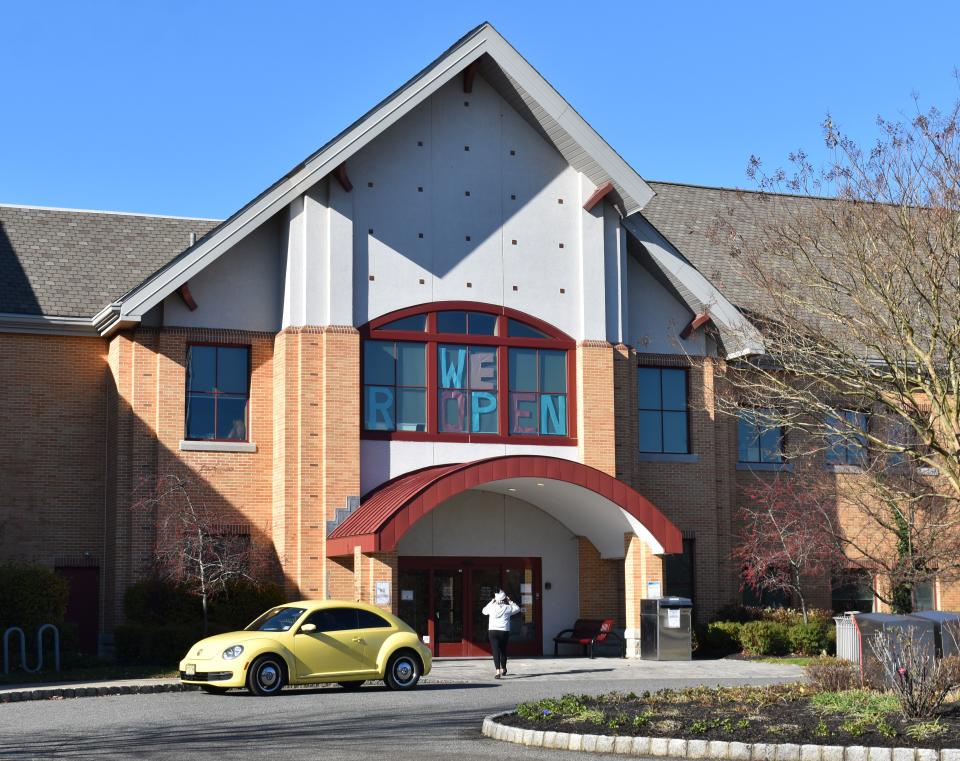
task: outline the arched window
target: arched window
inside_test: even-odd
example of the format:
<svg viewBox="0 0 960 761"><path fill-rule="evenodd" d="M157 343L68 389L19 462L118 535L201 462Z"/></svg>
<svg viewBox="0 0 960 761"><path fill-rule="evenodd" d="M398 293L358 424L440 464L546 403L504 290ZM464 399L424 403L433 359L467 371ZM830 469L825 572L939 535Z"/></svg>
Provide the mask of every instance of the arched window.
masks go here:
<svg viewBox="0 0 960 761"><path fill-rule="evenodd" d="M368 438L550 444L575 444L575 342L568 336L540 320L511 309L470 302L439 302L395 311L374 320L361 330L362 436Z"/></svg>

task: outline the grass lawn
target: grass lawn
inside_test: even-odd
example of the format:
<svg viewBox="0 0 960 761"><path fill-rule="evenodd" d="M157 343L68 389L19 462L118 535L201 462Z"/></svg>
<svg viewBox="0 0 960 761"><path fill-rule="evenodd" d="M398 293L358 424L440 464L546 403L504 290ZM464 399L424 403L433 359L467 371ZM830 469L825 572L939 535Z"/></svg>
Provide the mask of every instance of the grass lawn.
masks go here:
<svg viewBox="0 0 960 761"><path fill-rule="evenodd" d="M749 660L755 660L766 663L783 664L788 664L800 666L805 666L818 659L818 657L810 656L782 656L778 657L762 657Z"/></svg>

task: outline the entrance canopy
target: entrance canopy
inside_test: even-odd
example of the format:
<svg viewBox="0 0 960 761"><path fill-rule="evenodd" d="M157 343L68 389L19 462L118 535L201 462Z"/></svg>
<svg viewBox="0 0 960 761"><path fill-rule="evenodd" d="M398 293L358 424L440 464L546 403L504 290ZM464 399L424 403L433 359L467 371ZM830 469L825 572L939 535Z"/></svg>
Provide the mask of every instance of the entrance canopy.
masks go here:
<svg viewBox="0 0 960 761"><path fill-rule="evenodd" d="M395 550L399 540L414 523L449 498L468 490L483 491L511 496L533 504L562 523L573 533L588 538L605 558L624 557L624 534L632 532L645 541L654 554L682 553L681 532L649 500L626 484L594 468L564 459L540 456L503 456L464 463L433 466L400 476L385 483L367 495L356 509L332 531L327 540L327 556L352 555L358 545L363 552L386 552Z"/></svg>

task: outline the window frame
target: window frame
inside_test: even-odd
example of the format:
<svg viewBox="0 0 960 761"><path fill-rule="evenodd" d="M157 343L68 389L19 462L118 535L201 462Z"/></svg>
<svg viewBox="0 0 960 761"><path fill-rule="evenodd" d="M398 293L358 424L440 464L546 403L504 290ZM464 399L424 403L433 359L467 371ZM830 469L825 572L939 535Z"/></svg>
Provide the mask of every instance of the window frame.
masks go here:
<svg viewBox="0 0 960 761"><path fill-rule="evenodd" d="M360 433L362 439L380 440L430 441L557 446L577 446L576 340L540 319L511 308L469 301L443 301L418 305L394 311L376 318L360 328L360 354L359 387L361 396L360 413ZM367 430L364 425L364 342L370 340L423 343L426 350L427 402L425 431L387 431ZM439 411L438 350L442 344L471 347L495 347L497 367L497 401L498 429L497 433L439 432ZM508 356L510 348L524 348L565 351L566 358L567 435L563 436L553 435L509 435L509 381ZM437 312L460 311L491 314L496 317L495 335L442 333L437 330ZM395 321L418 314L427 314L426 326L424 331L391 330L384 327ZM508 336L509 319L518 320L545 334L545 339Z"/></svg>
<svg viewBox="0 0 960 761"><path fill-rule="evenodd" d="M737 415L737 464L754 466L759 465L783 465L787 464L786 451L786 442L787 432L785 426L772 426L761 431L756 419L759 414L764 414L759 410L752 408L741 408ZM760 431L754 440L757 444L758 460L745 460L740 458L741 446L741 425L749 425L754 432ZM779 431L778 441L779 445L777 450L779 459L773 460L763 460L762 435L770 431ZM744 415L753 415L753 420L749 423L744 419Z"/></svg>
<svg viewBox="0 0 960 761"><path fill-rule="evenodd" d="M856 446L849 440L842 441L842 445L844 454L842 462L832 459L832 453L836 451L837 444L830 439L835 438L840 440L841 434L832 432L830 428L831 423L826 421L826 446L823 453L824 460L827 468L837 468L846 469L842 472L850 472L849 469L863 470L870 465L871 453L869 438L873 416L870 410L850 407L838 407L833 410L834 417L843 418L844 424L852 428L848 415L862 416L864 425L861 429L862 443ZM850 456L851 448L861 452L859 460L853 463Z"/></svg>
<svg viewBox="0 0 960 761"><path fill-rule="evenodd" d="M638 454L643 455L688 456L694 454L694 444L691 434L690 395L690 366L681 366L639 363L637 367L636 377L634 385L637 393L636 420L638 426L636 444ZM685 418L686 440L687 447L685 452L667 452L663 447L664 436L663 421L663 412L679 412L679 410L667 410L663 408L663 370L675 370L684 372L684 392L685 406L683 412ZM660 409L655 409L640 406L639 391L639 375L641 370L656 370L660 372ZM642 449L640 445L640 412L659 412L661 429L660 434L661 448L657 451Z"/></svg>
<svg viewBox="0 0 960 761"><path fill-rule="evenodd" d="M190 442L243 443L251 443L252 439L250 427L251 418L252 386L252 348L251 344L205 341L192 341L187 343L184 360L184 385L183 440ZM187 425L191 392L189 385L189 369L191 357L191 352L194 347L211 347L217 349L245 349L247 356L247 369L246 380L247 384L245 414L245 438L241 439L233 438L190 438ZM234 393L213 392L212 396L214 400L214 433L216 433L218 417L217 412L217 401L220 395L230 398L238 398L242 395ZM203 395L207 392L195 392Z"/></svg>

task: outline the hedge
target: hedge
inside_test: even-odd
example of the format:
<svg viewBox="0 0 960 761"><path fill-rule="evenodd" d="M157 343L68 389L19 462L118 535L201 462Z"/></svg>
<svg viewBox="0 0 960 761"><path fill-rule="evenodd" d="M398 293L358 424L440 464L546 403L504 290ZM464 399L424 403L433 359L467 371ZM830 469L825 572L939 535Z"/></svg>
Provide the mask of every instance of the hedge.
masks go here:
<svg viewBox="0 0 960 761"><path fill-rule="evenodd" d="M784 624L774 621L752 621L742 625L740 631L740 638L743 649L748 654L765 656L772 655L787 655L791 650L791 644L789 634L789 628Z"/></svg>
<svg viewBox="0 0 960 761"><path fill-rule="evenodd" d="M698 651L703 653L720 656L736 653L742 651L741 636L742 623L731 621L717 621L698 628L697 635Z"/></svg>
<svg viewBox="0 0 960 761"><path fill-rule="evenodd" d="M11 626L19 626L29 634L41 625L49 623L61 626L65 617L69 588L68 582L45 565L0 565L0 632Z"/></svg>
<svg viewBox="0 0 960 761"><path fill-rule="evenodd" d="M127 622L115 630L116 653L120 662L156 665L174 664L181 660L191 645L203 637L202 604L199 598L180 585L152 577L129 587L125 596L125 611ZM286 601L281 588L274 584L256 585L250 582L234 582L228 586L226 591L210 602L208 608L208 635L241 629L265 611Z"/></svg>

